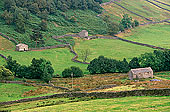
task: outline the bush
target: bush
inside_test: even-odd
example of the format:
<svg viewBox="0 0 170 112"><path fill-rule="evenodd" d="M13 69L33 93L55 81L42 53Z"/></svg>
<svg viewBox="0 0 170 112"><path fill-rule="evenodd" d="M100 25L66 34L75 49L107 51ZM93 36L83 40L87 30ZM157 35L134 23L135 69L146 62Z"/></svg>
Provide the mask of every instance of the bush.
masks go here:
<svg viewBox="0 0 170 112"><path fill-rule="evenodd" d="M53 70L51 62L46 60L42 58L38 59L33 58L32 62L30 63L32 63L28 68L30 71L30 77L27 78L32 78L41 79L46 82L48 82L52 79L52 75L54 72L54 68Z"/></svg>
<svg viewBox="0 0 170 112"><path fill-rule="evenodd" d="M112 73L116 72L117 66L116 68L118 61L117 60L105 58L104 56L98 56L100 57L96 58L90 62L90 66L89 64L87 68L91 74L102 73Z"/></svg>
<svg viewBox="0 0 170 112"><path fill-rule="evenodd" d="M0 80L13 80L14 79L14 75L13 74L10 70L5 68L4 66L0 66Z"/></svg>
<svg viewBox="0 0 170 112"><path fill-rule="evenodd" d="M62 77L67 78L68 77L72 77L71 75L73 74L73 77L79 77L83 77L84 75L82 71L79 67L71 66L73 67L65 69L62 73Z"/></svg>

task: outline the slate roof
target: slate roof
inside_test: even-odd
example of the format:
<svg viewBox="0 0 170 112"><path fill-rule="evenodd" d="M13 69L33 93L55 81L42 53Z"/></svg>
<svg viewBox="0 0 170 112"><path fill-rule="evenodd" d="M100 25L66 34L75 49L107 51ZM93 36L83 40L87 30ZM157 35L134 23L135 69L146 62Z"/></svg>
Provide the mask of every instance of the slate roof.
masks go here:
<svg viewBox="0 0 170 112"><path fill-rule="evenodd" d="M136 74L148 72L152 72L152 71L151 67L147 67L149 68L143 68L131 69L130 71L134 74Z"/></svg>
<svg viewBox="0 0 170 112"><path fill-rule="evenodd" d="M15 46L28 46L25 44L21 44L21 43L17 45Z"/></svg>

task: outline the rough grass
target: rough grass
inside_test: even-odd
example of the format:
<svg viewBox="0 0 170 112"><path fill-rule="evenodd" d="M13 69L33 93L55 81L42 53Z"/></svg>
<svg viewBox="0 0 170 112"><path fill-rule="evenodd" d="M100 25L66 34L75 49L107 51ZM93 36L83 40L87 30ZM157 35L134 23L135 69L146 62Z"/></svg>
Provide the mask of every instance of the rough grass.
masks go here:
<svg viewBox="0 0 170 112"><path fill-rule="evenodd" d="M58 35L63 35L67 33L77 33L81 31L82 30L89 30L87 31L91 34L105 34L107 29L106 23L99 17L97 17L97 13L94 12L90 10L70 10L67 12L56 11L56 14L54 15L49 15L48 20L48 31L44 32L42 32L44 37L45 43L44 45L39 45L39 47L42 46L49 46L56 45L56 41L55 41L49 37L51 36ZM19 42L25 43L26 44L30 46L28 47L35 47L35 42L33 42L30 40L30 36L32 33L32 29L40 24L41 20L41 19L36 16L32 14L31 13L31 18L29 21L30 25L27 25L26 28L26 33L22 34L15 31L15 26L11 25L10 26L5 24L5 21L2 19L0 19L0 32L9 36L15 39ZM70 19L73 15L76 19L76 22L71 22ZM3 12L1 5L0 3L0 16Z"/></svg>
<svg viewBox="0 0 170 112"><path fill-rule="evenodd" d="M109 99L98 99L89 101L85 101L69 103L57 105L43 107L35 108L35 106L34 105L33 109L23 110L24 108L28 108L29 105L33 105L27 103L26 107L23 106L17 107L17 105L15 106L14 104L13 109L15 109L14 107L16 107L16 110L14 111L18 112L20 110L22 110L22 112L36 112L34 111L43 112L82 112L111 112L115 111L122 112L132 111L139 112L145 112L158 111L158 112L162 111L166 111L166 112L170 111L170 102L169 104L170 97L168 96L161 96L163 97L155 96L154 97L148 96L144 96L140 97L128 97ZM19 104L22 105L24 104ZM12 108L11 106L10 108Z"/></svg>
<svg viewBox="0 0 170 112"><path fill-rule="evenodd" d="M154 49L137 45L121 41L121 40L102 39L89 40L85 40L77 39L76 42L75 50L77 51L80 56L81 52L82 51L88 49L91 51L91 56L90 54L88 62L89 61L93 59L96 58L101 55L106 56L106 57L115 59L122 60L124 58L128 59L129 60L134 57L144 53L147 52L152 52Z"/></svg>
<svg viewBox="0 0 170 112"><path fill-rule="evenodd" d="M14 45L16 45L10 41L6 39L1 36L0 37L0 50L9 50L14 49Z"/></svg>
<svg viewBox="0 0 170 112"><path fill-rule="evenodd" d="M138 27L134 29L132 29L132 31L128 33L124 33L119 35L120 37L130 40L137 42L153 45L160 47L166 48L170 48L170 43L169 45L170 40L169 36L170 34L169 30L170 28L169 24L154 24L156 25L151 25Z"/></svg>
<svg viewBox="0 0 170 112"><path fill-rule="evenodd" d="M24 92L32 90L34 90L38 87L28 86L26 86L18 84L8 84L0 83L0 102L9 101L16 100L24 98L22 95L24 94Z"/></svg>
<svg viewBox="0 0 170 112"><path fill-rule="evenodd" d="M23 65L30 65L33 58L40 59L38 58L43 58L47 60L51 61L53 67L55 71L54 75L55 74L61 74L64 69L72 66L76 66L81 68L85 73L86 71L86 69L87 65L85 65L77 63L72 62L71 60L74 56L74 55L70 53L69 49L65 48L58 48L54 49L51 49L39 51L33 51L23 52L19 52L11 50L9 50L5 51L7 50L2 51L1 49L0 53L6 56L12 56L14 60L17 60L17 62Z"/></svg>

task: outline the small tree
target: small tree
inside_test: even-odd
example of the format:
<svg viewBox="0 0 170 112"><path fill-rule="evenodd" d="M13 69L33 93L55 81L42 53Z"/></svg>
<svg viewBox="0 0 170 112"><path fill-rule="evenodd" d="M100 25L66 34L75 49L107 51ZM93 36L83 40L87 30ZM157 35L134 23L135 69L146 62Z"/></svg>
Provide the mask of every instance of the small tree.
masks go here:
<svg viewBox="0 0 170 112"><path fill-rule="evenodd" d="M80 51L80 56L79 54L80 59L84 60L82 61L85 62L90 58L88 57L92 54L91 53L90 49L85 49Z"/></svg>
<svg viewBox="0 0 170 112"><path fill-rule="evenodd" d="M14 75L13 74L10 70L5 68L4 66L0 66L0 80L13 80L14 79Z"/></svg>
<svg viewBox="0 0 170 112"><path fill-rule="evenodd" d="M127 15L129 14L125 14L124 13L123 18L120 23L121 24L122 24L124 28L128 28L127 29L132 27L132 18Z"/></svg>
<svg viewBox="0 0 170 112"><path fill-rule="evenodd" d="M135 27L139 26L139 22L136 20L134 20L133 25L133 27Z"/></svg>
<svg viewBox="0 0 170 112"><path fill-rule="evenodd" d="M80 77L84 76L83 71L78 67L73 66L70 68L65 69L62 73L62 77L67 78L67 77L71 77L71 74L73 74L73 77Z"/></svg>

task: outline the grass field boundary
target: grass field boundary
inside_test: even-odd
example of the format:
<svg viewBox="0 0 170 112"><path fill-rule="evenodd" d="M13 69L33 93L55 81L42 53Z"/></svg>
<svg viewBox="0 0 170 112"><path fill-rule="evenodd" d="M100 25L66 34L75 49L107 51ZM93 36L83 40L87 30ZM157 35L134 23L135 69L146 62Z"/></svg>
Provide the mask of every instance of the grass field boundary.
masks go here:
<svg viewBox="0 0 170 112"><path fill-rule="evenodd" d="M117 3L113 1L112 3L113 3L126 10L130 12L131 13L136 15L149 21L153 21L152 20L143 16L132 11Z"/></svg>
<svg viewBox="0 0 170 112"><path fill-rule="evenodd" d="M170 7L170 5L159 1L157 0L152 0L158 3L161 3L162 4Z"/></svg>
<svg viewBox="0 0 170 112"><path fill-rule="evenodd" d="M1 54L0 53L0 57L1 57L6 60L7 60L7 57Z"/></svg>
<svg viewBox="0 0 170 112"><path fill-rule="evenodd" d="M51 37L57 41L61 42L67 45L68 45L68 47L71 53L75 55L72 59L73 62L84 64L89 64L91 63L85 62L84 62L77 60L78 56L78 55L74 50L70 43L66 42L62 40L58 39L58 36L53 36ZM64 38L66 35L63 35ZM67 36L68 36L68 35L67 34ZM60 37L61 37L61 36L60 35Z"/></svg>
<svg viewBox="0 0 170 112"><path fill-rule="evenodd" d="M4 34L0 32L0 36L4 37L9 40L15 43L15 44L19 44L18 43L14 38L9 37L6 35L4 35Z"/></svg>
<svg viewBox="0 0 170 112"><path fill-rule="evenodd" d="M156 6L157 7L158 7L169 12L170 12L170 10L162 7L148 0L144 0Z"/></svg>
<svg viewBox="0 0 170 112"><path fill-rule="evenodd" d="M170 49L159 47L153 45L145 44L141 43L128 40L120 38L121 37L117 37L118 39L126 42L134 44L148 47L161 50L170 50Z"/></svg>
<svg viewBox="0 0 170 112"><path fill-rule="evenodd" d="M60 98L77 97L87 97L104 98L117 98L121 97L138 96L169 96L170 94L170 89L168 88L162 88L160 89L151 89L135 90L128 91L112 92L93 92L89 93L85 92L75 92L63 93L51 95L39 97L32 98L28 98L12 101L4 102L0 102L0 105L8 105L16 103L21 103L26 102L39 100L51 98Z"/></svg>
<svg viewBox="0 0 170 112"><path fill-rule="evenodd" d="M33 85L42 86L46 86L51 87L56 89L60 89L68 91L70 91L70 89L69 88L56 86L49 84L45 84L35 83L31 83L19 81L0 81L0 83L4 83L9 84L9 83L14 84L20 84Z"/></svg>

